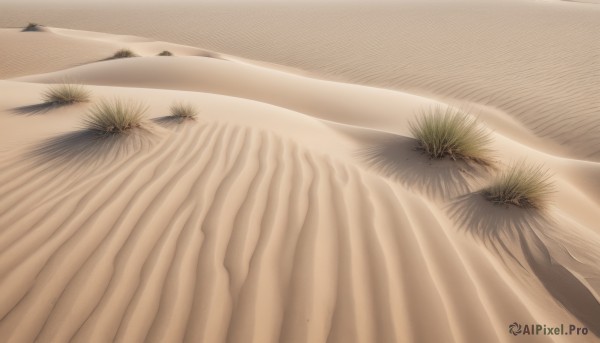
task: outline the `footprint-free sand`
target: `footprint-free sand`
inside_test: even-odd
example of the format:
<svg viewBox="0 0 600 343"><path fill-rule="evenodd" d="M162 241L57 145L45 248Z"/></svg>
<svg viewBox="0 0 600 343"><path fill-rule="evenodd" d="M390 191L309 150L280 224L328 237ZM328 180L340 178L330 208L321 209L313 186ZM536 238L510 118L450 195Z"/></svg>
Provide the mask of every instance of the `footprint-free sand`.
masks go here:
<svg viewBox="0 0 600 343"><path fill-rule="evenodd" d="M246 4L146 5L0 4L0 290L0 341L9 342L497 342L598 342L600 333L600 9L597 4L561 1L432 1L369 5L349 4ZM408 125L423 109L449 105L467 109L491 134L493 155L498 171L518 159L546 166L556 187L549 208L543 211L491 204L478 192L490 182L495 172L448 159L432 161L418 151ZM123 135L99 138L82 128L82 121L93 102L116 98L145 102L148 108L144 125ZM79 82L91 91L91 102L61 106L44 105L40 97L51 83ZM511 323L587 327L587 336L534 335L516 338L507 330ZM175 120L169 117L169 105L182 100L200 109L196 120ZM128 48L141 57L107 60L117 49ZM30 20L46 25L41 32L20 32ZM171 57L155 56L165 49L173 53Z"/></svg>

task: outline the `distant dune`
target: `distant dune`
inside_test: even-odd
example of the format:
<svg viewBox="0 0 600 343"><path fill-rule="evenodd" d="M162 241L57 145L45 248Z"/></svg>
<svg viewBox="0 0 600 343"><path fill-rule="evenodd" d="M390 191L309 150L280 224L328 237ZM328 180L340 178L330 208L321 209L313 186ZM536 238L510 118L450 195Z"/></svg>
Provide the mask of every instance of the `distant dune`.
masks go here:
<svg viewBox="0 0 600 343"><path fill-rule="evenodd" d="M572 2L586 3L595 4L600 4L600 1L598 0L563 0L561 1Z"/></svg>
<svg viewBox="0 0 600 343"><path fill-rule="evenodd" d="M586 336L529 336L527 342L600 342L600 111L600 46L595 44L600 26L600 9L573 3L406 4L396 7L325 6L285 8L207 7L201 12L145 7L124 22L110 6L83 18L79 9L30 11L7 5L0 36L4 54L0 66L0 333L5 342L140 342L511 342L521 339L507 332L510 323L580 326L590 330ZM409 125L425 109L449 105L466 109L489 131L496 169L474 169L467 162L429 159L416 149ZM543 211L491 204L479 191L501 170L517 159L539 164L550 169L555 190L549 207ZM87 112L100 98L140 101L148 106L145 123L121 135L98 137L81 125ZM90 102L61 105L43 103L41 95L50 84L80 82L91 92ZM169 106L180 100L200 109L195 121L169 118ZM34 21L47 25L45 32L23 32L15 26ZM118 49L128 49L139 57L109 59ZM156 56L166 50L174 56Z"/></svg>

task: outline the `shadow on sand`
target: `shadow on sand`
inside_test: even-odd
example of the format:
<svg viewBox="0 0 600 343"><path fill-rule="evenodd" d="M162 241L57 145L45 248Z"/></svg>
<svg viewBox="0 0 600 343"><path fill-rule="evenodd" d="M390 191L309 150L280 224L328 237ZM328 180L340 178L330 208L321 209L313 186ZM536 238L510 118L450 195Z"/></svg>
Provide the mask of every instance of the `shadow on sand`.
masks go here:
<svg viewBox="0 0 600 343"><path fill-rule="evenodd" d="M156 124L166 128L172 129L184 124L193 123L197 122L195 121L197 120L186 118L184 118L172 116L168 115L170 116L166 116L158 117L151 120Z"/></svg>
<svg viewBox="0 0 600 343"><path fill-rule="evenodd" d="M470 192L479 179L488 174L491 168L461 161L454 161L449 158L441 159L431 159L417 149L417 140L403 136L387 134L376 139L374 143L359 151L358 156L372 169L382 175L400 183L410 189L424 194L428 197L446 199Z"/></svg>
<svg viewBox="0 0 600 343"><path fill-rule="evenodd" d="M517 262L523 268L532 272L555 300L585 325L592 332L600 338L600 304L588 287L583 283L568 269L553 258L551 251L538 234L557 226L557 222L550 218L550 214L534 209L524 209L513 206L502 206L491 204L481 193L472 193L455 199L447 208L449 217L457 223L458 227L471 235L501 256L509 256Z"/></svg>
<svg viewBox="0 0 600 343"><path fill-rule="evenodd" d="M35 146L29 153L29 157L40 163L47 164L61 164L69 163L75 167L97 166L100 164L105 164L129 156L139 153L150 147L156 142L158 135L154 132L144 128L137 128L130 132L112 135L100 135L96 132L89 130L83 130L67 133L54 137L50 138Z"/></svg>
<svg viewBox="0 0 600 343"><path fill-rule="evenodd" d="M40 103L32 105L22 106L11 109L11 113L12 112L18 115L34 115L43 114L72 104L66 104L44 103Z"/></svg>

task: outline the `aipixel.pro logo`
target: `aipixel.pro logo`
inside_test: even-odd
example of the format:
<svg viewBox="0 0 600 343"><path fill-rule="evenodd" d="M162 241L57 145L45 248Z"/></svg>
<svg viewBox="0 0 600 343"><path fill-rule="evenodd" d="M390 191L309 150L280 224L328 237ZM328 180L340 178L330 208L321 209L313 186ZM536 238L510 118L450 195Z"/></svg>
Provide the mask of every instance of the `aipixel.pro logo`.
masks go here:
<svg viewBox="0 0 600 343"><path fill-rule="evenodd" d="M508 329L509 333L515 336L520 335L543 335L547 336L552 335L588 335L589 329L585 327L579 327L575 325L571 324L567 326L565 324L561 324L558 326L550 326L543 324L521 324L516 322L510 323Z"/></svg>

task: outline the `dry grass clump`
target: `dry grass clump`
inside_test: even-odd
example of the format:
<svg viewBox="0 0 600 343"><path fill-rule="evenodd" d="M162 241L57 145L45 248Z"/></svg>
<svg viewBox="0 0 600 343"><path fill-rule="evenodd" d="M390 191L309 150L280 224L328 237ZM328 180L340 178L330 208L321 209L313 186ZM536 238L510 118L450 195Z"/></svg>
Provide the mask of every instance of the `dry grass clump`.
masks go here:
<svg viewBox="0 0 600 343"><path fill-rule="evenodd" d="M91 92L82 85L76 84L69 84L65 83L65 84L52 85L44 92L42 96L44 103L48 104L59 105L63 105L75 103L85 102L89 101Z"/></svg>
<svg viewBox="0 0 600 343"><path fill-rule="evenodd" d="M132 51L128 49L122 49L115 52L115 53L110 59L129 58L133 57L137 57L140 56L136 54Z"/></svg>
<svg viewBox="0 0 600 343"><path fill-rule="evenodd" d="M21 31L24 32L33 32L40 31L42 26L36 23L30 23Z"/></svg>
<svg viewBox="0 0 600 343"><path fill-rule="evenodd" d="M170 116L181 119L196 119L198 112L197 108L190 104L181 102L175 102L170 107Z"/></svg>
<svg viewBox="0 0 600 343"><path fill-rule="evenodd" d="M119 99L115 99L111 101L103 100L90 109L88 116L84 119L85 127L90 130L103 135L120 134L137 127L140 127L144 119L144 114L147 108L144 104L130 101L124 101Z"/></svg>
<svg viewBox="0 0 600 343"><path fill-rule="evenodd" d="M158 56L173 56L173 55L170 51L166 51L166 50L158 54Z"/></svg>
<svg viewBox="0 0 600 343"><path fill-rule="evenodd" d="M547 205L549 196L554 192L554 189L549 171L540 165L529 165L524 162L520 162L512 165L507 169L499 174L489 187L485 188L483 192L487 199L496 204L508 205L512 204L518 207L527 208L543 209Z"/></svg>
<svg viewBox="0 0 600 343"><path fill-rule="evenodd" d="M472 161L484 165L490 165L491 163L489 155L491 151L488 147L491 141L489 132L479 125L476 119L457 109L449 107L445 109L438 107L434 107L424 113L410 124L410 130L413 135L419 142L419 148L431 158L443 158L447 155L454 160L459 160Z"/></svg>

